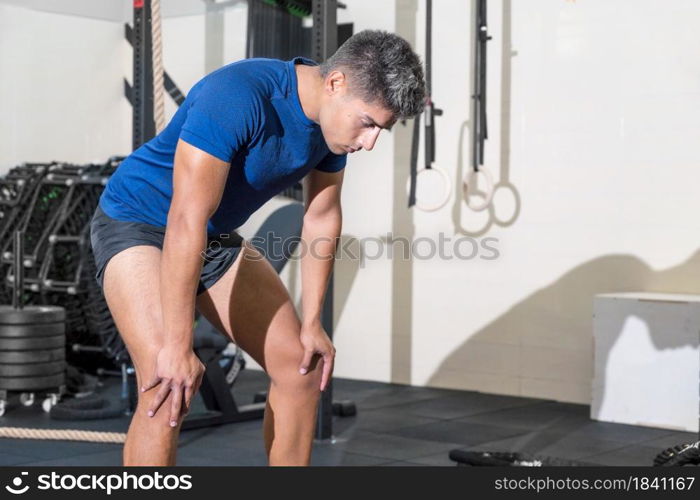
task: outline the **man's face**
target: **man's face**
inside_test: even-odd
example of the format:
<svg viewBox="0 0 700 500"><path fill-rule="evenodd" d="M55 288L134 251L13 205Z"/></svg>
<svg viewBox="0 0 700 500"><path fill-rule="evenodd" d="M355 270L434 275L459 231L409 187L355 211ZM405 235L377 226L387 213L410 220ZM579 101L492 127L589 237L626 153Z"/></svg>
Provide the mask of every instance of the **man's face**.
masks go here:
<svg viewBox="0 0 700 500"><path fill-rule="evenodd" d="M345 84L342 87L328 93L319 114L319 120L324 138L330 151L336 154L343 154L355 152L363 149L368 151L372 150L382 129L390 129L395 121L393 114L382 106L375 103L368 103L351 95Z"/></svg>

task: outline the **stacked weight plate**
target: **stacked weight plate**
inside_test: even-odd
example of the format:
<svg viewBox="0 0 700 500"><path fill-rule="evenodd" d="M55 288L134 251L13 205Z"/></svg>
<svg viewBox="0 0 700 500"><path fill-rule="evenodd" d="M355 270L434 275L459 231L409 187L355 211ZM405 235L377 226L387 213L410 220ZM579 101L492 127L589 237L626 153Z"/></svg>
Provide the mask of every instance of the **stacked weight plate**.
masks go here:
<svg viewBox="0 0 700 500"><path fill-rule="evenodd" d="M26 306L21 309L16 309L11 306L0 305L0 391L9 391L30 392L58 388L64 384L65 368L65 311L62 307L46 306Z"/></svg>

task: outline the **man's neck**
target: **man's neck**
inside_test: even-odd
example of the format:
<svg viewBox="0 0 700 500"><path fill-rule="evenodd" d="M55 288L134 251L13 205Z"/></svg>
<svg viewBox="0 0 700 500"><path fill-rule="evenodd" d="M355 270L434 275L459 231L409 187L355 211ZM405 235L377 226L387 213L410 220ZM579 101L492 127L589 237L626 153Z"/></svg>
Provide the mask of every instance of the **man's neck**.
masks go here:
<svg viewBox="0 0 700 500"><path fill-rule="evenodd" d="M311 66L303 64L295 65L297 80L297 84L299 99L304 113L309 119L315 123L319 124L319 117L320 99L323 85L323 81L320 75L320 70L318 66Z"/></svg>

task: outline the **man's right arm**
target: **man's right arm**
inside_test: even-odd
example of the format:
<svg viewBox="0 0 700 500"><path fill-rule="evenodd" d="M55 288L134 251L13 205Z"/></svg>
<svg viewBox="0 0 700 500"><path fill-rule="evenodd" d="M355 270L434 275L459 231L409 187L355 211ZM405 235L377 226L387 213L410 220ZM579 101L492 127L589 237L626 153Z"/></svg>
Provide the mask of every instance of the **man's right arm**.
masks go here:
<svg viewBox="0 0 700 500"><path fill-rule="evenodd" d="M204 371L204 367L193 351L193 324L197 286L202 266L202 253L207 243L207 222L220 203L229 169L229 164L180 139L177 146L174 161L173 194L167 220L160 272L160 287L164 342L158 353L154 376L141 390L146 391L161 385L149 409L149 416L153 416L172 391L172 395L169 421L171 426L176 426L183 413L182 405L184 399L185 413L189 410L192 397L198 390Z"/></svg>
<svg viewBox="0 0 700 500"><path fill-rule="evenodd" d="M161 297L166 345L192 348L192 323L194 319L196 291L202 267L202 253L205 249L207 241L207 222L219 206L229 169L229 164L181 140L177 146L174 163L173 184L173 196L168 214L161 266Z"/></svg>

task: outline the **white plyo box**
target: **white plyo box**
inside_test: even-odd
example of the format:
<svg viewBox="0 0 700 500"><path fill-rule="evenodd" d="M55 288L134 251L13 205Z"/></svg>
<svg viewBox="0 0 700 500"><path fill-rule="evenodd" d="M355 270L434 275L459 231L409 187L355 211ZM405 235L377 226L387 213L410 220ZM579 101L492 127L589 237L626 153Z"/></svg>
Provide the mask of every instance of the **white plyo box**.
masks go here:
<svg viewBox="0 0 700 500"><path fill-rule="evenodd" d="M698 432L700 406L700 295L657 293L613 293L596 295L594 299L594 374L592 392L591 418L595 420L693 432Z"/></svg>

